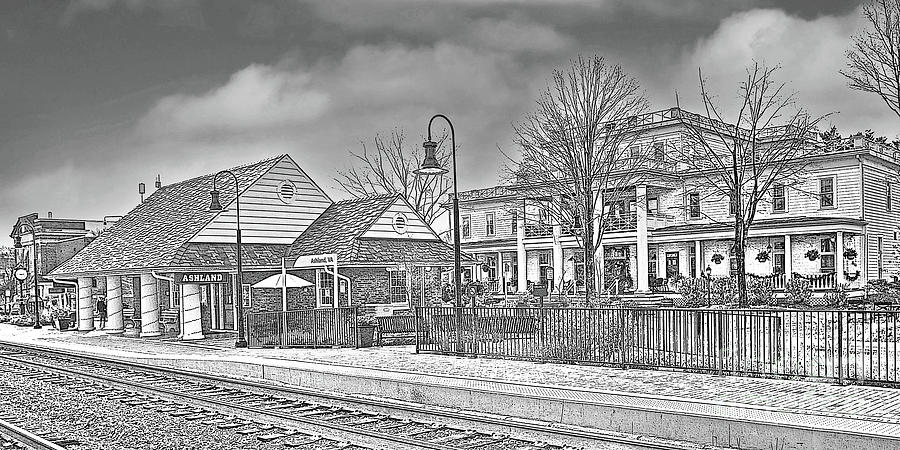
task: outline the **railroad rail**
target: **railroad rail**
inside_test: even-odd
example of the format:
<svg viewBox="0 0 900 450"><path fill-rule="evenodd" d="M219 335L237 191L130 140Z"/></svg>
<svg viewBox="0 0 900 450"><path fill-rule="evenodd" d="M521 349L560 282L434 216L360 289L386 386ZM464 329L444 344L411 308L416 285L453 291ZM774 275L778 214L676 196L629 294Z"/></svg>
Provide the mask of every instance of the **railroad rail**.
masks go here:
<svg viewBox="0 0 900 450"><path fill-rule="evenodd" d="M647 448L673 450L696 448L696 444L686 444L630 435L437 408L424 405L404 404L377 399L362 398L181 370L143 365L94 355L76 355L32 345L5 343L0 345L14 352L0 352L0 363L75 383L87 393L114 399L135 407L139 406L245 434L251 434L265 442L283 442L286 447L301 447L314 443L316 448L362 449L369 448L453 450L457 449L516 450L571 450L577 447L562 442L590 443L620 448ZM474 430L466 426L447 426L439 422L499 428L530 437L526 438ZM421 417L436 418L438 422L397 417L399 413ZM545 439L536 441L534 435Z"/></svg>
<svg viewBox="0 0 900 450"><path fill-rule="evenodd" d="M16 419L12 417L2 417L0 420L0 448L7 449L59 450L66 450L66 446L77 444L79 442L46 433L30 431L24 427L24 424L16 423Z"/></svg>

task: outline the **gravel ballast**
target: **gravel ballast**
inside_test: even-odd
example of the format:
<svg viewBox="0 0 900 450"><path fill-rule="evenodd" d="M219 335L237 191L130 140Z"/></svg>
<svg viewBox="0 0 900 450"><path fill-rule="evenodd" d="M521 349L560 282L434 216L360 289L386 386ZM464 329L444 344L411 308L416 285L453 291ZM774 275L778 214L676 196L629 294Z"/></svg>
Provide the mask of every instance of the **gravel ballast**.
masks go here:
<svg viewBox="0 0 900 450"><path fill-rule="evenodd" d="M128 450L191 449L202 450L259 449L264 450L285 448L279 443L262 443L253 436L245 436L229 430L219 430L213 425L204 425L196 421L189 421L145 408L128 406L117 401L81 393L70 387L32 379L0 370L0 388L4 393L0 398L0 410L5 414L23 418L25 423L32 424L29 429L39 428L64 433L79 441L81 445L68 447L73 450Z"/></svg>

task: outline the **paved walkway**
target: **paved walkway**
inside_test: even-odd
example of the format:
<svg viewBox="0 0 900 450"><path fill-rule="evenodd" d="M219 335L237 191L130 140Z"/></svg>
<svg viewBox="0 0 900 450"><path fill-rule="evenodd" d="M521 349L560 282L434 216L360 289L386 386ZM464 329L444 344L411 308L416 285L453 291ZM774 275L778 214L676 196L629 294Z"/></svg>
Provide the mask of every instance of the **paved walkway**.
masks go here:
<svg viewBox="0 0 900 450"><path fill-rule="evenodd" d="M359 349L233 349L233 339L228 337L188 343L108 336L98 331L87 333L70 332L62 333L52 329L36 330L1 324L0 340L34 343L81 351L123 356L249 361L258 359L286 365L316 365L346 372L380 374L387 377L422 380L463 387L504 388L530 395L569 396L575 400L614 402L629 406L666 409L675 408L692 413L783 423L799 426L817 426L900 438L900 389L834 385L822 383L762 379L634 369L628 370L591 366L548 364L490 359L472 359L414 353L412 346Z"/></svg>

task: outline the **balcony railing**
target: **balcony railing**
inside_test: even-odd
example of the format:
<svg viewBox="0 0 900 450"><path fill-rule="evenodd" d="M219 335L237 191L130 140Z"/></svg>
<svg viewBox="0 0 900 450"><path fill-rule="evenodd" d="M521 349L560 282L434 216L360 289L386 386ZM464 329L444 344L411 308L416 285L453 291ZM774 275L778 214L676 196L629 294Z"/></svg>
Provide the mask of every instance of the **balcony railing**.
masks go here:
<svg viewBox="0 0 900 450"><path fill-rule="evenodd" d="M661 214L648 214L648 229L653 229L662 228L670 226L675 225L675 218L673 215Z"/></svg>
<svg viewBox="0 0 900 450"><path fill-rule="evenodd" d="M624 231L635 230L637 227L637 215L632 213L625 213L627 214L615 215L608 215L606 219L606 231Z"/></svg>
<svg viewBox="0 0 900 450"><path fill-rule="evenodd" d="M552 236L552 226L548 224L541 223L533 224L529 224L525 223L525 238L533 238L548 237Z"/></svg>

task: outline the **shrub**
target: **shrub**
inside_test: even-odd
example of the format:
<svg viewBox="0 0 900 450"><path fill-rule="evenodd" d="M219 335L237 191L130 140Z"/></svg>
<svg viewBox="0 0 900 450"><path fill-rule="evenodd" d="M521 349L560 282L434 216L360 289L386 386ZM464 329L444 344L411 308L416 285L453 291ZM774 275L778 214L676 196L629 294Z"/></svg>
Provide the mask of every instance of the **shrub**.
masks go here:
<svg viewBox="0 0 900 450"><path fill-rule="evenodd" d="M793 304L801 305L808 305L812 296L811 285L809 281L804 279L790 279L785 284L785 290L788 295L788 301Z"/></svg>
<svg viewBox="0 0 900 450"><path fill-rule="evenodd" d="M681 298L676 300L676 306L683 307L694 307L706 305L707 301L707 281L703 279L691 278L685 278L678 283L678 288Z"/></svg>
<svg viewBox="0 0 900 450"><path fill-rule="evenodd" d="M738 300L738 295L736 285L736 280L732 277L727 278L716 278L712 280L712 285L711 289L712 293L712 303L718 305L736 304Z"/></svg>
<svg viewBox="0 0 900 450"><path fill-rule="evenodd" d="M748 299L751 305L757 306L770 305L774 302L774 284L771 278L765 278L747 277L747 283Z"/></svg>
<svg viewBox="0 0 900 450"><path fill-rule="evenodd" d="M893 282L888 282L885 280L878 279L869 281L866 286L870 301L881 303L900 303L900 285Z"/></svg>
<svg viewBox="0 0 900 450"><path fill-rule="evenodd" d="M822 306L831 307L837 307L842 308L847 306L848 302L848 295L845 289L841 286L836 290L825 294L822 301Z"/></svg>

